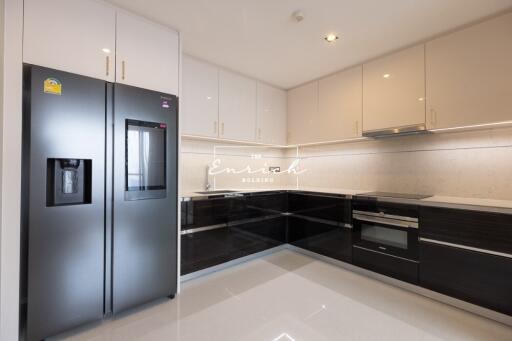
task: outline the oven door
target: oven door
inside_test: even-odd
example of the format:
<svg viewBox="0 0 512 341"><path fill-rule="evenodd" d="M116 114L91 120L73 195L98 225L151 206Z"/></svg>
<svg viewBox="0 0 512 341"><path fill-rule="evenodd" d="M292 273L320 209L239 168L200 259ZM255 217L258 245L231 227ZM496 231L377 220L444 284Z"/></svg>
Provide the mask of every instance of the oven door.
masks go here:
<svg viewBox="0 0 512 341"><path fill-rule="evenodd" d="M361 214L353 214L354 236L354 245L363 248L395 256L412 260L418 260L418 233L417 222L407 221L397 219L385 218Z"/></svg>

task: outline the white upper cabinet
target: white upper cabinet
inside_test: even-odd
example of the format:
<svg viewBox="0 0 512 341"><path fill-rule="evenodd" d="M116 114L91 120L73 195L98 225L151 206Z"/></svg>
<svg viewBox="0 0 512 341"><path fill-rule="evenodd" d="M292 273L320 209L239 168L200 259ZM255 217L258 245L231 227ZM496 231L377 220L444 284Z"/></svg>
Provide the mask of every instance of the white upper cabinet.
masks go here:
<svg viewBox="0 0 512 341"><path fill-rule="evenodd" d="M427 96L427 124L430 129L455 127L499 122L512 120L512 12L504 15L434 40L426 44Z"/></svg>
<svg viewBox="0 0 512 341"><path fill-rule="evenodd" d="M182 99L181 104L182 134L209 137L218 137L219 129L218 120L219 106L219 101L218 97L219 91L219 69L212 65L188 56L184 56L182 66L183 73L182 80Z"/></svg>
<svg viewBox="0 0 512 341"><path fill-rule="evenodd" d="M120 10L117 15L117 36L116 59L116 82L170 94L178 95L179 77L179 36L177 32ZM94 27L95 19L88 24Z"/></svg>
<svg viewBox="0 0 512 341"><path fill-rule="evenodd" d="M319 80L318 101L318 113L316 123L318 134L316 141L331 141L361 137L362 121L362 67L358 66Z"/></svg>
<svg viewBox="0 0 512 341"><path fill-rule="evenodd" d="M318 82L315 81L290 90L288 92L288 111L287 123L288 132L287 140L290 145L309 143L319 139L314 127L316 118L318 111Z"/></svg>
<svg viewBox="0 0 512 341"><path fill-rule="evenodd" d="M285 91L260 82L257 83L257 127L256 138L258 142L269 144L286 145L287 102L287 97Z"/></svg>
<svg viewBox="0 0 512 341"><path fill-rule="evenodd" d="M365 132L385 129L421 125L425 126L425 70L424 45L418 45L372 61L363 65L363 128Z"/></svg>
<svg viewBox="0 0 512 341"><path fill-rule="evenodd" d="M24 24L23 57L24 62L114 82L115 78L114 70L116 41L116 14L114 8L99 2L92 0L24 0Z"/></svg>
<svg viewBox="0 0 512 341"><path fill-rule="evenodd" d="M255 141L256 133L256 81L228 71L220 70L219 75L219 137L232 140L251 141Z"/></svg>

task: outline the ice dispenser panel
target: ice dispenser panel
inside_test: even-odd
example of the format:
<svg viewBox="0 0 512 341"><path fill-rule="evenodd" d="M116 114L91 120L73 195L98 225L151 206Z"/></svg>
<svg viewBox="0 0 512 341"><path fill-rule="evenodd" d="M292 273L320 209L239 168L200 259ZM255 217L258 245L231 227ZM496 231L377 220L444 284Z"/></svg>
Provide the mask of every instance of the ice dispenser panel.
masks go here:
<svg viewBox="0 0 512 341"><path fill-rule="evenodd" d="M82 159L53 159L47 159L47 206L77 205L82 204L87 204L91 203L91 176L92 160Z"/></svg>

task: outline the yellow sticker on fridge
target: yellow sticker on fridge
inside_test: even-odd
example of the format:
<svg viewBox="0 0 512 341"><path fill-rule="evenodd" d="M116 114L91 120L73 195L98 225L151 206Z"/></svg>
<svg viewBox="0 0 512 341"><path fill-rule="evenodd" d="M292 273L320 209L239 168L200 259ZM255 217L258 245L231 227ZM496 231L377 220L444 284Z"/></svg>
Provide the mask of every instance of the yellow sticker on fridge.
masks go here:
<svg viewBox="0 0 512 341"><path fill-rule="evenodd" d="M54 78L47 78L44 82L44 93L57 95L61 95L62 91L62 85L61 83L58 79Z"/></svg>

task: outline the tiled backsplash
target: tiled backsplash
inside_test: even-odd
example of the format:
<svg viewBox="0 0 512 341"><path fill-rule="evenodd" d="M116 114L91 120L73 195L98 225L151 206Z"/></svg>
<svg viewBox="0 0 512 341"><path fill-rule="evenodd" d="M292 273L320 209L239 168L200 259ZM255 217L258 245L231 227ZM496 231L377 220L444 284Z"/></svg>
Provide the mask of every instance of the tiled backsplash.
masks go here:
<svg viewBox="0 0 512 341"><path fill-rule="evenodd" d="M252 150L233 145L229 148L215 148L225 166L236 168L266 166L280 166L283 170L294 161L298 152L301 170L307 170L300 175L298 181L301 186L391 191L409 193L419 193L454 196L512 200L512 128L465 132L458 132L398 137L339 144L302 147L298 150L294 149L283 150L268 148L256 148ZM206 165L213 161L213 147L220 145L209 142L184 141L182 145L182 187L184 191L205 187ZM218 188L269 188L294 185L297 178L293 174L274 176L273 183L244 183L243 179L248 174L216 176L216 183ZM254 159L254 150L258 150L261 159ZM261 175L251 175L250 178L257 178Z"/></svg>

